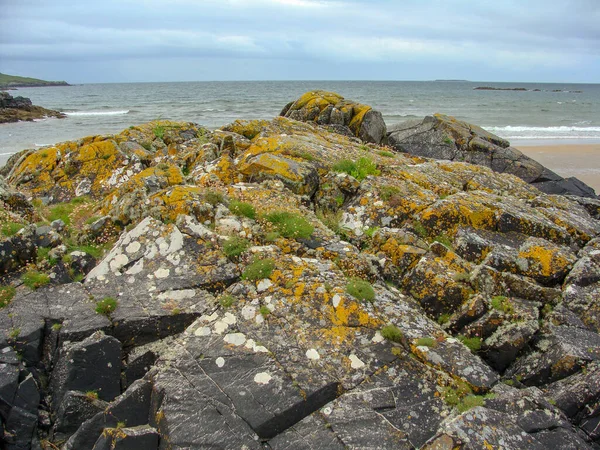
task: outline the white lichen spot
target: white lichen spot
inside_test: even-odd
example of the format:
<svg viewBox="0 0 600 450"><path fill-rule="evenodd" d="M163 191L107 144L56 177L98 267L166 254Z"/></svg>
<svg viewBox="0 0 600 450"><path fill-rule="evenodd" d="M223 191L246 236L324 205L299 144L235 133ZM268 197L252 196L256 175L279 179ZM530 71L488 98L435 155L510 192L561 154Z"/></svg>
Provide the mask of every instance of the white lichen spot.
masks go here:
<svg viewBox="0 0 600 450"><path fill-rule="evenodd" d="M144 266L144 261L145 260L141 259L137 262L130 268L126 271L126 274L130 275L134 275L138 274L143 270Z"/></svg>
<svg viewBox="0 0 600 450"><path fill-rule="evenodd" d="M364 367L365 365L355 354L351 354L349 357L349 358L351 362L351 368L355 369L359 369Z"/></svg>
<svg viewBox="0 0 600 450"><path fill-rule="evenodd" d="M385 338L381 335L380 331L376 331L375 335L374 336L371 341L374 343L379 343L385 340Z"/></svg>
<svg viewBox="0 0 600 450"><path fill-rule="evenodd" d="M167 278L170 274L170 270L167 268L160 268L154 272L154 276L158 279L162 279Z"/></svg>
<svg viewBox="0 0 600 450"><path fill-rule="evenodd" d="M250 320L254 318L256 314L256 307L255 307L251 305L245 305L242 309L241 313L242 313L243 318L246 320Z"/></svg>
<svg viewBox="0 0 600 450"><path fill-rule="evenodd" d="M110 267L113 272L116 272L124 266L129 262L129 258L125 255L123 254L119 254L114 257L110 263Z"/></svg>
<svg viewBox="0 0 600 450"><path fill-rule="evenodd" d="M332 303L335 308L337 308L339 305L341 301L341 297L339 294L335 294L332 299Z"/></svg>
<svg viewBox="0 0 600 450"><path fill-rule="evenodd" d="M199 321L204 322L212 322L216 321L219 317L218 313L214 312L216 313L214 313L210 315L202 315L199 319Z"/></svg>
<svg viewBox="0 0 600 450"><path fill-rule="evenodd" d="M310 360L319 360L320 358L320 356L317 350L315 349L310 349L306 351L306 357Z"/></svg>
<svg viewBox="0 0 600 450"><path fill-rule="evenodd" d="M214 330L216 334L223 334L223 332L227 330L229 326L230 325L221 320L218 320L214 325Z"/></svg>
<svg viewBox="0 0 600 450"><path fill-rule="evenodd" d="M135 242L131 242L126 248L125 251L130 254L136 253L136 252L140 250L141 246L140 242L136 241L133 241Z"/></svg>
<svg viewBox="0 0 600 450"><path fill-rule="evenodd" d="M257 291L259 292L263 292L272 286L273 283L268 279L264 279L260 281L257 286Z"/></svg>
<svg viewBox="0 0 600 450"><path fill-rule="evenodd" d="M329 416L332 412L332 408L328 406L322 409L322 413L327 416Z"/></svg>
<svg viewBox="0 0 600 450"><path fill-rule="evenodd" d="M224 337L224 341L227 343L237 346L241 346L242 345L246 342L246 338L244 334L242 333L229 333Z"/></svg>
<svg viewBox="0 0 600 450"><path fill-rule="evenodd" d="M272 378L272 376L267 372L262 372L255 375L254 380L257 384L260 384L265 385L269 383Z"/></svg>
<svg viewBox="0 0 600 450"><path fill-rule="evenodd" d="M225 362L224 358L220 357L218 357L215 361L217 367L222 368L224 366Z"/></svg>
<svg viewBox="0 0 600 450"><path fill-rule="evenodd" d="M236 323L237 322L237 318L232 314L228 312L227 312L221 320L229 325L232 325Z"/></svg>
<svg viewBox="0 0 600 450"><path fill-rule="evenodd" d="M196 336L209 336L211 333L211 329L208 327L201 327L197 329L196 330L194 333Z"/></svg>

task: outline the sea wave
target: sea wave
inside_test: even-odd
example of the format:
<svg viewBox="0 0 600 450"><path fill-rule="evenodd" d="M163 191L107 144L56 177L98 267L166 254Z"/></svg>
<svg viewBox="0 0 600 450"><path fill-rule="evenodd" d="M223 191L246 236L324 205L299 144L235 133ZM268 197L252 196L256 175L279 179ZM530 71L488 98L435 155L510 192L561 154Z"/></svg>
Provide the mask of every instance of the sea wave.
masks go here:
<svg viewBox="0 0 600 450"><path fill-rule="evenodd" d="M131 110L118 110L116 111L85 111L67 112L63 112L68 116L106 116L121 115L128 114Z"/></svg>
<svg viewBox="0 0 600 450"><path fill-rule="evenodd" d="M541 127L537 126L506 126L502 127L494 126L482 126L485 130L505 138L532 139L545 139L549 138L554 139L600 139L600 127L562 126Z"/></svg>

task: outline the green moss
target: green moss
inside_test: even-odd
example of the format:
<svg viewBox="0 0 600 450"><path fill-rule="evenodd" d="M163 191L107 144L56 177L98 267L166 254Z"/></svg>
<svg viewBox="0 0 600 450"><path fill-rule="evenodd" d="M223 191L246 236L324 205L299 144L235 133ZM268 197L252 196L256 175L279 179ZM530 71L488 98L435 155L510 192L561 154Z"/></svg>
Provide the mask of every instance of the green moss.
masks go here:
<svg viewBox="0 0 600 450"><path fill-rule="evenodd" d="M73 251L78 251L86 253L97 259L103 256L104 252L104 249L98 246L87 244L89 245L74 245L68 247L68 253L75 252Z"/></svg>
<svg viewBox="0 0 600 450"><path fill-rule="evenodd" d="M229 210L234 214L238 216L243 216L252 219L256 219L256 212L254 206L248 203L237 201L239 200L232 200L229 205Z"/></svg>
<svg viewBox="0 0 600 450"><path fill-rule="evenodd" d="M46 274L34 270L30 270L23 274L21 279L26 286L34 290L46 285L50 283L50 277Z"/></svg>
<svg viewBox="0 0 600 450"><path fill-rule="evenodd" d="M53 331L60 331L62 328L62 323L54 323L51 328L52 328Z"/></svg>
<svg viewBox="0 0 600 450"><path fill-rule="evenodd" d="M437 344L436 340L432 338L428 337L424 337L417 339L417 340L415 344L416 346L435 347Z"/></svg>
<svg viewBox="0 0 600 450"><path fill-rule="evenodd" d="M413 230L418 236L422 238L426 238L428 234L427 230L426 229L420 221L416 220L415 219L412 223L412 228Z"/></svg>
<svg viewBox="0 0 600 450"><path fill-rule="evenodd" d="M266 259L260 259L255 261L246 267L242 275L242 280L258 280L270 277L275 267L275 260L268 258Z"/></svg>
<svg viewBox="0 0 600 450"><path fill-rule="evenodd" d="M456 406L459 412L462 413L467 411L477 406L483 406L484 402L484 397L475 395L467 395L461 399L461 400Z"/></svg>
<svg viewBox="0 0 600 450"><path fill-rule="evenodd" d="M210 190L204 194L204 197L205 201L213 206L215 206L221 203L223 203L224 199L224 195L219 192L218 192Z"/></svg>
<svg viewBox="0 0 600 450"><path fill-rule="evenodd" d="M387 201L388 201L395 196L400 194L400 189L394 186L384 185L386 186L380 186L379 189L379 195L382 200Z"/></svg>
<svg viewBox="0 0 600 450"><path fill-rule="evenodd" d="M270 232L266 233L264 238L266 242L271 243L276 241L276 240L280 238L280 234L277 232Z"/></svg>
<svg viewBox="0 0 600 450"><path fill-rule="evenodd" d="M381 329L381 334L386 340L399 343L402 341L403 334L399 328L393 325L387 325Z"/></svg>
<svg viewBox="0 0 600 450"><path fill-rule="evenodd" d="M281 236L289 238L307 238L311 236L315 228L304 218L298 214L282 211L275 211L264 217L267 221L273 224L277 232L279 232Z"/></svg>
<svg viewBox="0 0 600 450"><path fill-rule="evenodd" d="M246 239L237 236L233 236L226 241L223 246L223 250L224 254L228 257L236 257L240 255L246 251L250 246L250 242Z"/></svg>
<svg viewBox="0 0 600 450"><path fill-rule="evenodd" d="M472 338L467 337L460 335L462 336L458 336L458 339L467 347L473 352L477 352L481 348L482 344L482 339L479 337L470 337Z"/></svg>
<svg viewBox="0 0 600 450"><path fill-rule="evenodd" d="M219 303L222 307L227 308L231 307L237 300L234 296L227 294L225 294L218 298Z"/></svg>
<svg viewBox="0 0 600 450"><path fill-rule="evenodd" d="M438 324L443 325L448 322L449 322L451 315L446 313L441 315L440 315L437 320Z"/></svg>
<svg viewBox="0 0 600 450"><path fill-rule="evenodd" d="M259 310L260 314L264 317L267 317L270 313L271 315L271 311L267 306L263 305L264 306L261 306Z"/></svg>
<svg viewBox="0 0 600 450"><path fill-rule="evenodd" d="M51 250L50 248L46 248L38 247L36 256L36 260L38 264L44 262L42 261L46 261L48 262L50 266L55 266L58 261L57 259L48 257Z"/></svg>
<svg viewBox="0 0 600 450"><path fill-rule="evenodd" d="M356 162L351 160L341 160L332 167L332 170L349 174L359 181L363 180L370 175L378 175L381 173L377 168L376 163L367 157L361 157Z"/></svg>
<svg viewBox="0 0 600 450"><path fill-rule="evenodd" d="M385 157L394 157L395 155L394 153L387 151L380 151L379 150L378 155Z"/></svg>
<svg viewBox="0 0 600 450"><path fill-rule="evenodd" d="M375 233L379 230L379 227L368 227L364 232L364 233L367 237L372 238Z"/></svg>
<svg viewBox="0 0 600 450"><path fill-rule="evenodd" d="M97 302L95 310L97 314L100 314L108 316L117 309L118 303L116 299L112 297L106 297L101 300Z"/></svg>
<svg viewBox="0 0 600 450"><path fill-rule="evenodd" d="M16 291L14 287L10 286L0 286L0 309L4 308L5 307L11 302L14 297L16 293Z"/></svg>
<svg viewBox="0 0 600 450"><path fill-rule="evenodd" d="M24 224L16 222L8 222L3 224L1 229L4 236L9 237L13 236L25 226Z"/></svg>
<svg viewBox="0 0 600 450"><path fill-rule="evenodd" d="M155 136L160 139L163 139L165 132L165 126L158 124L152 130Z"/></svg>
<svg viewBox="0 0 600 450"><path fill-rule="evenodd" d="M350 295L359 300L373 302L375 298L375 292L371 284L364 280L357 278L352 278L348 283L346 287L346 292Z"/></svg>
<svg viewBox="0 0 600 450"><path fill-rule="evenodd" d="M514 307L512 303L508 297L504 296L496 296L491 299L491 304L490 302L492 308L507 314L514 314Z"/></svg>
<svg viewBox="0 0 600 450"><path fill-rule="evenodd" d="M442 234L435 237L434 237L433 241L439 243L443 245L449 249L452 249L452 242L448 236L444 234Z"/></svg>

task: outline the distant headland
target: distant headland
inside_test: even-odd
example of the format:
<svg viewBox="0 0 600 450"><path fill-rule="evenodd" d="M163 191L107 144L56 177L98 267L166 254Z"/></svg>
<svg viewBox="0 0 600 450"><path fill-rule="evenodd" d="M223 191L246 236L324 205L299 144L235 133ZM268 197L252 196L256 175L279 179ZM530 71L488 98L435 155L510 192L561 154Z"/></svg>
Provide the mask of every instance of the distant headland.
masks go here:
<svg viewBox="0 0 600 450"><path fill-rule="evenodd" d="M0 73L0 89L9 89L23 87L34 87L57 86L71 86L65 81L49 81L33 78L9 75Z"/></svg>

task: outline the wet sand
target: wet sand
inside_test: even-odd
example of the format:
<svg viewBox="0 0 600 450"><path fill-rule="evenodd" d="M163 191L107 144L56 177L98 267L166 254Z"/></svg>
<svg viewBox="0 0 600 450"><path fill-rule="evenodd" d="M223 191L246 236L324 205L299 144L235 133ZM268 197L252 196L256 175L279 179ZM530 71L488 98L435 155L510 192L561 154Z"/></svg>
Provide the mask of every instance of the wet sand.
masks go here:
<svg viewBox="0 0 600 450"><path fill-rule="evenodd" d="M525 154L563 177L576 177L590 186L595 189L596 193L600 194L600 143L596 144L592 144L536 145L532 146L526 145L513 145Z"/></svg>

